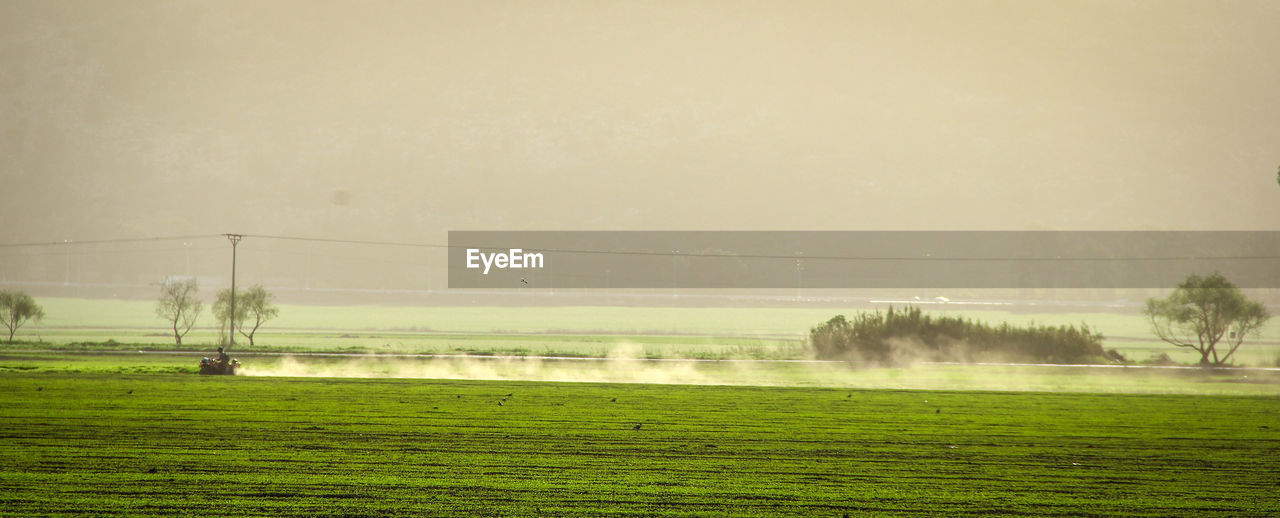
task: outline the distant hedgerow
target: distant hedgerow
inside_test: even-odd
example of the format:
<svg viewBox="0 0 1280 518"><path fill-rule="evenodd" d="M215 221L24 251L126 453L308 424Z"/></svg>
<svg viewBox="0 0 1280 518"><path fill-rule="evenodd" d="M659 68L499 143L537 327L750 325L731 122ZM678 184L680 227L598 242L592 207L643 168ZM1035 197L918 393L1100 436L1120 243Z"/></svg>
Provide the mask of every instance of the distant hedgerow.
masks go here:
<svg viewBox="0 0 1280 518"><path fill-rule="evenodd" d="M886 365L894 365L919 361L1030 361L1061 364L1100 362L1107 358L1102 347L1103 336L1085 324L1058 326L1033 325L1020 327L1004 323L996 326L957 317L925 315L919 308L909 307L897 310L890 306L887 313L860 312L850 320L839 314L822 325L811 328L809 343L818 358L845 360Z"/></svg>

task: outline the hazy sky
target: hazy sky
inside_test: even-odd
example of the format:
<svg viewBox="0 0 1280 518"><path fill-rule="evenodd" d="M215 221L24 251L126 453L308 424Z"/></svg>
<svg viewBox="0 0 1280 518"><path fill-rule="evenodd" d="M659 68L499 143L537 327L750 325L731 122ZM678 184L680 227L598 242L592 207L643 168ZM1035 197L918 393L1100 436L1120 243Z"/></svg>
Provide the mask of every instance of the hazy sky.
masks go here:
<svg viewBox="0 0 1280 518"><path fill-rule="evenodd" d="M234 232L441 242L449 229L1280 229L1280 1L1098 1L566 2L0 1L0 242Z"/></svg>

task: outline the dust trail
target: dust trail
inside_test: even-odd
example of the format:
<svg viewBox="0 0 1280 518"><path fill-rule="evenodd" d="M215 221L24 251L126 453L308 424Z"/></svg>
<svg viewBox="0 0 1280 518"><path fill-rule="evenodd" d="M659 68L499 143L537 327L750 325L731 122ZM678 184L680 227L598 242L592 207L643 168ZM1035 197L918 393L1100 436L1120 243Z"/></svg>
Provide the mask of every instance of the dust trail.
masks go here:
<svg viewBox="0 0 1280 518"><path fill-rule="evenodd" d="M323 359L286 356L273 364L243 366L240 372L247 376L332 377L368 378L373 377L496 380L673 384L735 384L729 379L712 375L709 368L699 366L700 362L689 360L670 360L658 362L642 359L644 351L641 346L629 344L613 348L604 359L552 359L543 357L499 356L495 357L363 358Z"/></svg>
<svg viewBox="0 0 1280 518"><path fill-rule="evenodd" d="M941 363L921 362L902 367L872 367L833 362L801 361L780 361L643 359L643 346L628 344L612 349L606 358L491 357L473 356L411 357L359 357L303 356L260 357L243 363L240 373L247 376L388 378L715 385L785 386L873 389L1034 391L1117 393L1243 394L1280 396L1280 372L1273 369L1227 370L1117 368L1106 366L1074 366L1068 365Z"/></svg>

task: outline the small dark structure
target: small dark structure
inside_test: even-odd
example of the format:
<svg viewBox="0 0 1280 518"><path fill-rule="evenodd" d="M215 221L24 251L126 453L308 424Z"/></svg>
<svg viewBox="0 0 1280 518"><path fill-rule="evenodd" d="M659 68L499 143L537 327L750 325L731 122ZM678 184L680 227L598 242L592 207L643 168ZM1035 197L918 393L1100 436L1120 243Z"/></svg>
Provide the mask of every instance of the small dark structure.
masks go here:
<svg viewBox="0 0 1280 518"><path fill-rule="evenodd" d="M206 357L201 360L199 373L205 375L234 375L236 370L240 365L237 359L230 359L223 361Z"/></svg>

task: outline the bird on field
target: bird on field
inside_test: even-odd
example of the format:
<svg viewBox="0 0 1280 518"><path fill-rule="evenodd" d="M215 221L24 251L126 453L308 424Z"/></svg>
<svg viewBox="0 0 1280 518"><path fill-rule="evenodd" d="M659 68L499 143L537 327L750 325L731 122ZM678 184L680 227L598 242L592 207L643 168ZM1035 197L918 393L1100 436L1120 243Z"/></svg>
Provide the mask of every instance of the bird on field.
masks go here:
<svg viewBox="0 0 1280 518"><path fill-rule="evenodd" d="M513 396L513 393L509 393L505 396L509 397Z"/></svg>
<svg viewBox="0 0 1280 518"><path fill-rule="evenodd" d="M616 397L611 399L611 402L617 402L617 398Z"/></svg>
<svg viewBox="0 0 1280 518"><path fill-rule="evenodd" d="M131 389L127 391L127 394L132 394L133 392L133 390Z"/></svg>
<svg viewBox="0 0 1280 518"><path fill-rule="evenodd" d="M148 473L152 473L153 474L157 472L157 468L153 467L148 470Z"/></svg>
<svg viewBox="0 0 1280 518"><path fill-rule="evenodd" d="M41 387L37 387L37 391L41 391L44 389Z"/></svg>
<svg viewBox="0 0 1280 518"><path fill-rule="evenodd" d="M633 430L637 431L641 429L642 425L642 423L640 424L636 424L633 428Z"/></svg>
<svg viewBox="0 0 1280 518"><path fill-rule="evenodd" d="M938 408L937 410L936 408L935 414L940 414L940 408Z"/></svg>
<svg viewBox="0 0 1280 518"><path fill-rule="evenodd" d="M498 406L503 406L503 402L501 401L497 402Z"/></svg>

